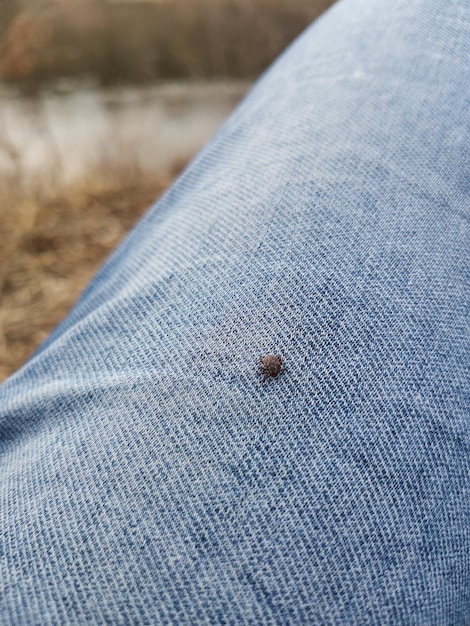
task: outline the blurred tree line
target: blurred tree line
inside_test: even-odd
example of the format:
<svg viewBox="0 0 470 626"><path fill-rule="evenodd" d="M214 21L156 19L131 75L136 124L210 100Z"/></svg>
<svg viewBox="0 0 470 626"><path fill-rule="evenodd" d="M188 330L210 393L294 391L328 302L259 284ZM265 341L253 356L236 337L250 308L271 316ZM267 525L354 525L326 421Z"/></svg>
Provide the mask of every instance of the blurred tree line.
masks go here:
<svg viewBox="0 0 470 626"><path fill-rule="evenodd" d="M144 2L132 0L65 0L53 2L37 2L22 0L0 0L0 80L39 86L49 81L64 77L77 78L93 76L103 84L142 82L173 78L256 77L289 42L335 0L164 0Z"/></svg>

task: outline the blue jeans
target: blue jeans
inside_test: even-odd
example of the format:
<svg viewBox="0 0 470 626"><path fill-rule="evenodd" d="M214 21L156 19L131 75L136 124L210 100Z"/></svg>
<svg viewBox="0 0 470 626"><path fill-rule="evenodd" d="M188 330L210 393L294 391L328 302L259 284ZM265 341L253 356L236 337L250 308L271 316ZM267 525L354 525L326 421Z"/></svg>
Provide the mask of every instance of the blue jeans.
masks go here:
<svg viewBox="0 0 470 626"><path fill-rule="evenodd" d="M468 297L469 293L470 109L470 4L465 0L344 0L327 12L278 59L198 157L103 266L72 312L27 364L0 388L1 624L228 624L461 625L470 623L470 437ZM261 381L259 357L281 354L286 371Z"/></svg>

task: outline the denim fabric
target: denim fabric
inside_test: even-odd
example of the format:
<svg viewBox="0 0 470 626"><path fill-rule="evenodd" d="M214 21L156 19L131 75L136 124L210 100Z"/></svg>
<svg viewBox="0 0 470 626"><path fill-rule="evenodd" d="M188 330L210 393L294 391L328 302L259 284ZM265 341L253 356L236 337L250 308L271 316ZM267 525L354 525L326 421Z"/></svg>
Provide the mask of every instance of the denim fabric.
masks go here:
<svg viewBox="0 0 470 626"><path fill-rule="evenodd" d="M0 620L2 624L228 624L461 625L470 623L469 231L470 169L470 4L465 0L344 0L309 28L263 77L224 126L101 269L73 311L33 358L0 388L1 581ZM260 355L282 354L287 371L263 383L257 371Z"/></svg>

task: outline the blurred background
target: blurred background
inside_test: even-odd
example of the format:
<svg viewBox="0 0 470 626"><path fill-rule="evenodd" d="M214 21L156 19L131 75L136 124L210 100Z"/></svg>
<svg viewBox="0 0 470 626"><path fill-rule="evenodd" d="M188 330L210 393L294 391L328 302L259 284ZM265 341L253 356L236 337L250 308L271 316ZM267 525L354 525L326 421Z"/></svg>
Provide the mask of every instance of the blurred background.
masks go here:
<svg viewBox="0 0 470 626"><path fill-rule="evenodd" d="M332 4L333 0L141 0L0 0L0 382L17 369L67 313L101 263L138 219L218 127L263 70L312 21Z"/></svg>

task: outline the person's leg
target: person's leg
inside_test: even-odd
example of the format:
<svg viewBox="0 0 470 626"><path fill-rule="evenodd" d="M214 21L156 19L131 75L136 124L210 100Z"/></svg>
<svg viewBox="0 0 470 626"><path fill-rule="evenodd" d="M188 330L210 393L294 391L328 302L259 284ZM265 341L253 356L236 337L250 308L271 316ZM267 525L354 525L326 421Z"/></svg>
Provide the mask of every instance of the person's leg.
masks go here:
<svg viewBox="0 0 470 626"><path fill-rule="evenodd" d="M345 0L316 22L272 67L212 141L103 267L69 317L26 365L0 388L0 442L1 624L242 624L385 624L460 625L470 620L470 471L468 289L469 124L469 3L465 0L397 0L389 2ZM259 356L281 355L286 371L261 382Z"/></svg>

